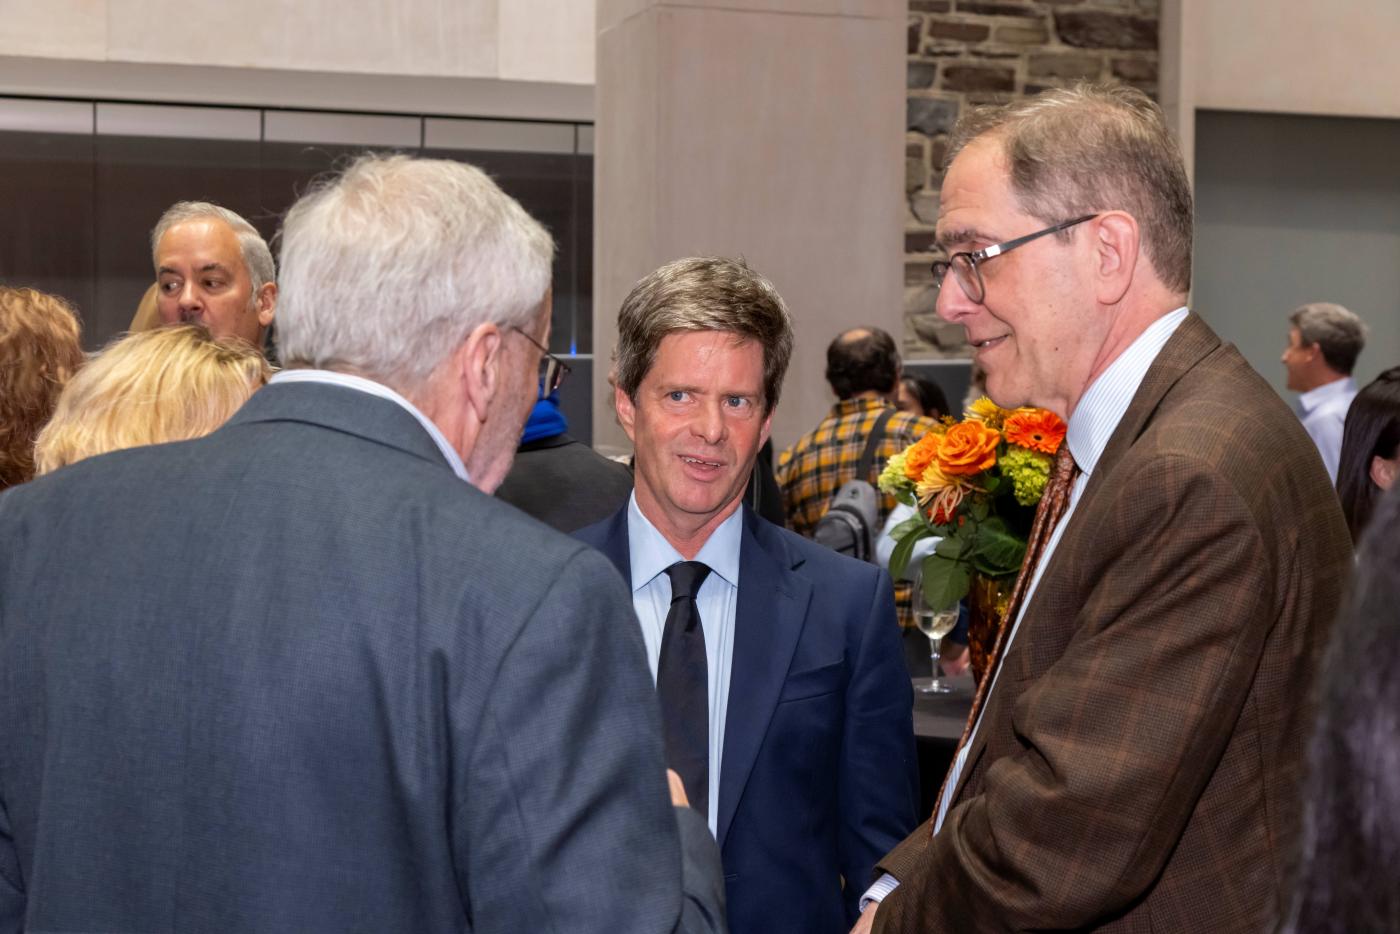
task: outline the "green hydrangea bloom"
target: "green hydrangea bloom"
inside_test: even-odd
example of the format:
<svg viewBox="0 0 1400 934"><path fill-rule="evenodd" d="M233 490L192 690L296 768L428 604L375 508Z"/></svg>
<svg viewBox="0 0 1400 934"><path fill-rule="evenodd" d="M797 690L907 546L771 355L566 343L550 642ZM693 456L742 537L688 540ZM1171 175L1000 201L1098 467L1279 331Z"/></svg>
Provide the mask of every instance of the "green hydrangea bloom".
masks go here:
<svg viewBox="0 0 1400 934"><path fill-rule="evenodd" d="M900 452L889 459L878 480L878 486L884 492L893 495L914 489L914 483L905 476L905 452Z"/></svg>
<svg viewBox="0 0 1400 934"><path fill-rule="evenodd" d="M1017 445L1008 444L1005 454L1000 458L999 465L1002 476L1011 480L1014 486L1014 494L1018 503L1024 506L1032 506L1038 503L1046 486L1052 465L1052 457Z"/></svg>

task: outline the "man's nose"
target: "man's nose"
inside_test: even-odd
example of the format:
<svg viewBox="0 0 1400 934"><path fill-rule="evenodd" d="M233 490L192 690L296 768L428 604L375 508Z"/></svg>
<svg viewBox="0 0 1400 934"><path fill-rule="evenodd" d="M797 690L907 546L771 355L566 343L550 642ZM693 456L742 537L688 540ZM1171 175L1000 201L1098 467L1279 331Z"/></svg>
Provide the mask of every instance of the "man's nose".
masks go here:
<svg viewBox="0 0 1400 934"><path fill-rule="evenodd" d="M950 270L937 292L936 305L936 312L938 316L951 323L963 323L966 318L977 311L982 306L971 301L961 285Z"/></svg>
<svg viewBox="0 0 1400 934"><path fill-rule="evenodd" d="M182 285L178 298L178 304L182 312L196 311L202 309L202 298L194 283L187 282Z"/></svg>
<svg viewBox="0 0 1400 934"><path fill-rule="evenodd" d="M701 406L692 424L692 429L695 434L708 444L717 444L724 440L727 430L727 426L722 408L723 399Z"/></svg>

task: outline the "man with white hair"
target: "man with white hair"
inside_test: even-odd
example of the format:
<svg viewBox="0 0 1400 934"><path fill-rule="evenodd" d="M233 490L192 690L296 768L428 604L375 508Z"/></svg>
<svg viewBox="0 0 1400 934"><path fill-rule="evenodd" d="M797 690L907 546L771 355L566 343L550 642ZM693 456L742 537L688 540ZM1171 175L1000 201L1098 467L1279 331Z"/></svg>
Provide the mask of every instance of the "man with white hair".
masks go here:
<svg viewBox="0 0 1400 934"><path fill-rule="evenodd" d="M170 207L159 219L150 237L157 282L157 312L162 324L196 323L205 326L217 339L238 338L260 349L275 314L278 290L272 254L259 232L239 214L210 202L182 201Z"/></svg>
<svg viewBox="0 0 1400 934"><path fill-rule="evenodd" d="M1357 359L1365 344L1366 327L1358 316L1341 305L1323 301L1302 305L1290 315L1289 342L1280 358L1287 372L1287 389L1301 393L1297 401L1297 411L1304 428L1317 447L1331 479L1336 482L1346 415L1358 390L1352 374Z"/></svg>
<svg viewBox="0 0 1400 934"><path fill-rule="evenodd" d="M545 230L478 170L455 162L365 157L300 199L283 227L281 342L286 369L210 437L88 459L0 498L0 931L617 932L724 931L722 870L704 819L666 779L653 687L627 589L605 558L494 499L545 370L553 242Z"/></svg>

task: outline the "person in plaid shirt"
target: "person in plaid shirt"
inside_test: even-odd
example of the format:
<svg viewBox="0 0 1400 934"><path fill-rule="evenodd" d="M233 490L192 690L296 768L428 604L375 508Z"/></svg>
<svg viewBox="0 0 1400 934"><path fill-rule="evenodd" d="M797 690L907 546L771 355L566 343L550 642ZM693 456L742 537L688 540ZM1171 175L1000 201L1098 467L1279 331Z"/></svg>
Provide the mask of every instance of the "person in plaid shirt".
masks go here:
<svg viewBox="0 0 1400 934"><path fill-rule="evenodd" d="M781 455L776 473L783 495L789 529L809 538L840 486L854 477L864 444L881 413L892 407L903 369L893 337L881 329L861 327L839 334L828 347L826 377L839 400L819 425ZM868 480L873 484L886 461L936 427L936 420L900 411L889 419L878 447L874 470ZM911 586L906 582L895 583L896 603L901 625L914 627L911 605ZM896 504L895 497L881 493L879 518L882 524Z"/></svg>

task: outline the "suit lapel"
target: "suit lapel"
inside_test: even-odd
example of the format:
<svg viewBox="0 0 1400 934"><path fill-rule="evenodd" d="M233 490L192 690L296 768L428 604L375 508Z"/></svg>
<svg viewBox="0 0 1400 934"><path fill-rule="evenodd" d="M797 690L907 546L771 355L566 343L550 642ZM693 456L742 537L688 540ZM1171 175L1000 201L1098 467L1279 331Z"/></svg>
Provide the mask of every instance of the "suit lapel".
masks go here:
<svg viewBox="0 0 1400 934"><path fill-rule="evenodd" d="M729 696L719 788L718 818L718 843L722 848L738 804L773 715L803 626L811 596L811 585L792 571L801 561L795 562L776 531L745 508Z"/></svg>
<svg viewBox="0 0 1400 934"><path fill-rule="evenodd" d="M628 505L624 506L604 521L603 539L596 547L602 553L613 563L626 582L630 592L632 585L630 570L631 566L628 526Z"/></svg>

